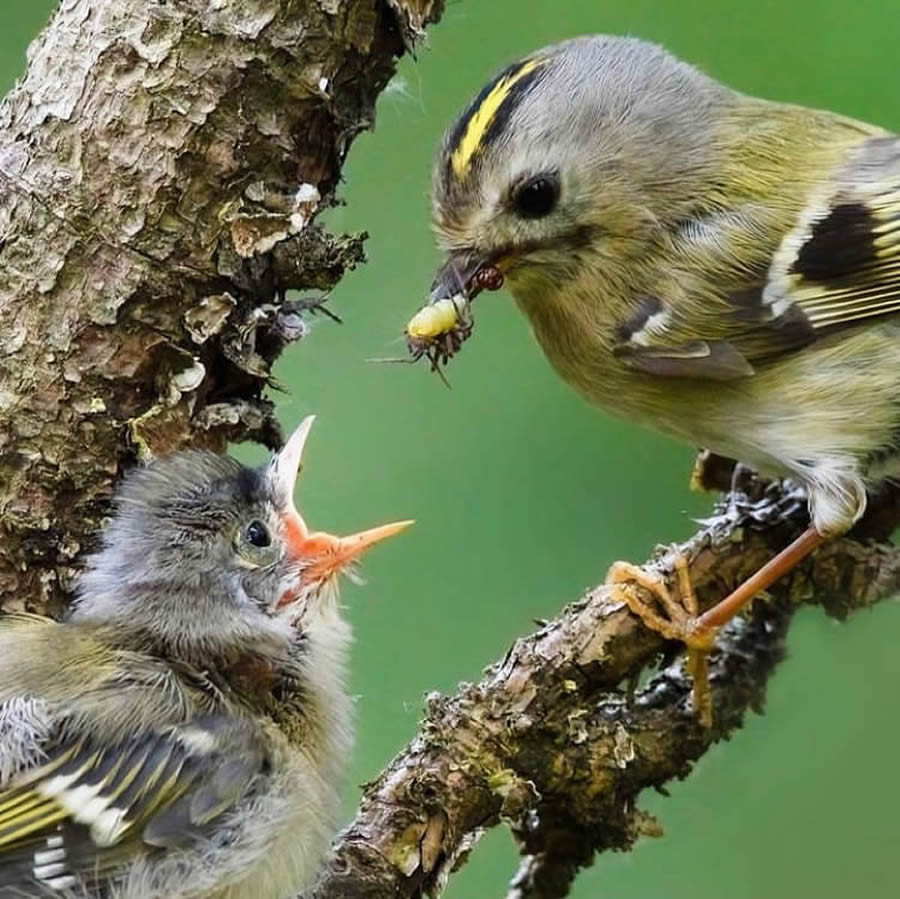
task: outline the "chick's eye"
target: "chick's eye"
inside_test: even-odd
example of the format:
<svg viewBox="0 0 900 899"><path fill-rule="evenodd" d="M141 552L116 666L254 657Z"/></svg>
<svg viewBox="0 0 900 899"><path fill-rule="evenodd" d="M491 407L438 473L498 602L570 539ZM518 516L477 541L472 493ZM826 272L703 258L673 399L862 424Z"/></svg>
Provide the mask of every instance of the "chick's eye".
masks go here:
<svg viewBox="0 0 900 899"><path fill-rule="evenodd" d="M263 523L257 520L253 520L246 528L245 535L248 542L253 546L261 548L268 547L271 543L271 537L269 531Z"/></svg>
<svg viewBox="0 0 900 899"><path fill-rule="evenodd" d="M523 218L541 218L552 212L556 205L559 197L559 185L557 180L550 176L542 175L529 179L516 189L513 196L513 203L516 213Z"/></svg>

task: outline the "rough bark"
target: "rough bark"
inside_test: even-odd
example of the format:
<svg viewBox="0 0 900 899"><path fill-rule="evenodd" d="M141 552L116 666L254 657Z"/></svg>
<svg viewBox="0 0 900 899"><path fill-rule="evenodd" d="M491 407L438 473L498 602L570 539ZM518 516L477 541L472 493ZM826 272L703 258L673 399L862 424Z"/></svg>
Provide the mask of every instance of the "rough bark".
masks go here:
<svg viewBox="0 0 900 899"><path fill-rule="evenodd" d="M365 790L357 816L338 840L334 861L318 885L314 899L382 899L437 894L484 830L505 820L518 840L523 859L506 899L557 899L566 895L576 873L600 851L628 849L639 836L660 834L660 826L637 806L640 791L688 775L695 760L740 726L748 710L761 710L766 684L782 654L793 612L801 602L817 603L837 618L896 593L900 585L900 555L885 540L900 518L894 497L884 497L855 535L822 547L808 563L773 589L770 598L721 633L711 665L715 720L712 730L703 729L690 710L690 685L679 665L667 666L639 691L632 688L642 670L672 648L643 626L619 601L616 589L600 585L533 634L516 642L476 685L463 685L454 697L431 696L418 735ZM689 542L661 550L650 566L671 582L676 554L686 556L702 608L710 607L807 526L804 497L777 484L749 480L750 494L733 495Z"/></svg>
<svg viewBox="0 0 900 899"><path fill-rule="evenodd" d="M30 51L27 74L0 106L0 608L58 611L72 561L96 533L116 476L134 456L194 444L221 450L227 441L252 437L272 446L281 438L264 393L273 361L285 343L305 333L300 309L284 301L285 289L325 291L362 258L362 235L332 236L312 223L317 209L329 203L351 140L373 122L375 98L394 72L396 58L441 11L442 0L66 0Z"/></svg>

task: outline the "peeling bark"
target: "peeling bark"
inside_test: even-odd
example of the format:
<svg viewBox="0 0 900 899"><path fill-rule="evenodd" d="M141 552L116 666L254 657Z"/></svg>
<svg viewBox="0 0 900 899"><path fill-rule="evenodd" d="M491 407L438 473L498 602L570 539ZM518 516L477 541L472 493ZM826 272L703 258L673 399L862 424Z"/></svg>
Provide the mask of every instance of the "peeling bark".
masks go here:
<svg viewBox="0 0 900 899"><path fill-rule="evenodd" d="M376 97L394 72L396 59L441 12L441 0L66 0L30 50L28 72L0 107L0 608L59 612L72 561L96 534L118 473L136 455L168 451L190 444L221 450L227 441L253 438L273 447L281 436L264 393L273 361L286 343L304 335L304 306L285 302L285 290L326 291L363 258L363 235L332 236L314 224L315 212L330 203L345 155L355 135L372 124Z"/></svg>
<svg viewBox="0 0 900 899"><path fill-rule="evenodd" d="M614 587L599 586L530 636L518 640L476 685L463 685L454 697L431 696L418 735L365 790L357 816L337 841L335 858L314 893L315 899L381 899L438 894L485 829L504 822L511 828L523 857L506 899L557 899L566 895L576 874L600 851L629 849L640 836L659 836L660 825L637 807L640 791L688 775L695 760L741 725L748 710L761 711L768 679L783 655L785 637L795 609L803 602L820 604L836 618L895 594L900 587L900 555L884 540L900 519L894 495L873 504L873 515L852 536L822 547L807 563L773 589L768 602L757 601L753 613L734 622L720 634L710 667L716 720L711 731L701 727L690 710L690 685L679 664L664 668L640 691L630 689L644 668L674 649L627 611ZM750 495L732 496L689 542L662 550L649 566L672 582L676 555L685 555L703 609L719 601L807 525L805 501L795 490L750 480Z"/></svg>

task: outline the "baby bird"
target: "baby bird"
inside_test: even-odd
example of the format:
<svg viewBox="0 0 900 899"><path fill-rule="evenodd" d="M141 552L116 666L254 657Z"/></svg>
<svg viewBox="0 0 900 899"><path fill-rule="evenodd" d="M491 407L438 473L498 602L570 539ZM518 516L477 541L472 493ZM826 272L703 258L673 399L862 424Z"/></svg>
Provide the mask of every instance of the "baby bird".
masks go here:
<svg viewBox="0 0 900 899"><path fill-rule="evenodd" d="M309 416L267 464L255 469L210 452L182 452L130 473L119 489L101 547L85 564L71 617L63 623L27 614L0 615L0 897L115 897L119 899L276 899L302 891L323 863L334 828L352 738L351 703L343 684L351 630L338 609L336 577L376 543L405 529L411 522L398 522L342 538L310 530L294 506L293 493L303 448L314 418Z"/></svg>

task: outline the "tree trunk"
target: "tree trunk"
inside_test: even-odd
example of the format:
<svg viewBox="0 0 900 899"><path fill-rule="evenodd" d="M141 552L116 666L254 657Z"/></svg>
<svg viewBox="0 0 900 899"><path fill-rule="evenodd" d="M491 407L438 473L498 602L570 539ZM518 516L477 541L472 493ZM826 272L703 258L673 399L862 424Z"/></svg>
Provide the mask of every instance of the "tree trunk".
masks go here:
<svg viewBox="0 0 900 899"><path fill-rule="evenodd" d="M301 308L284 300L286 289L325 291L363 258L363 235L333 236L314 224L315 213L329 203L352 138L372 124L376 97L394 72L396 60L442 9L437 0L67 0L30 50L28 72L0 109L0 608L59 613L75 559L98 532L116 477L134 457L195 445L221 450L227 442L253 438L273 447L281 437L264 392L274 360L286 343L305 334Z"/></svg>

